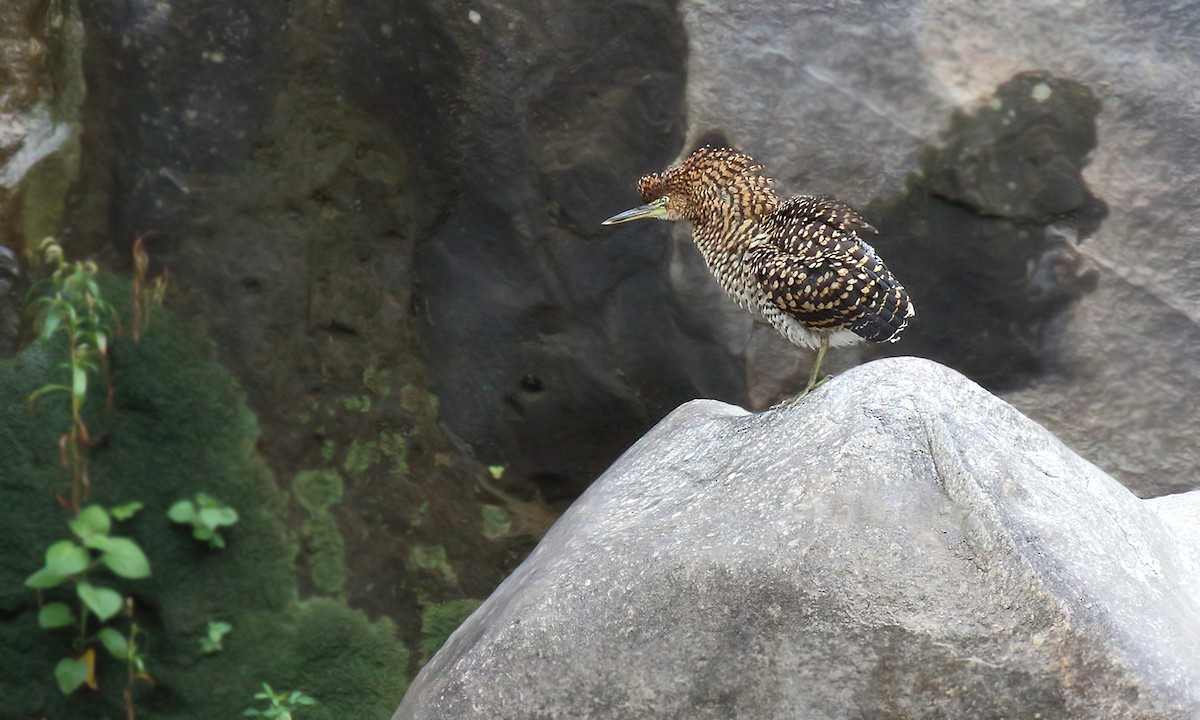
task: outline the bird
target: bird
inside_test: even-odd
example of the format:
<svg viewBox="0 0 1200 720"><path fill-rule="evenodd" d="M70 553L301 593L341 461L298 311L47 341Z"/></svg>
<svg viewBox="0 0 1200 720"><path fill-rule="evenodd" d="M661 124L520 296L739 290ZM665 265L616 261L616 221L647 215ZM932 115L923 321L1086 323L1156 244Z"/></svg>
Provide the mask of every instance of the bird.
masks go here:
<svg viewBox="0 0 1200 720"><path fill-rule="evenodd" d="M814 363L806 387L784 405L800 401L825 380L819 375L827 350L864 341L895 342L916 313L907 292L860 233L878 233L855 209L833 197L802 195L780 200L762 166L735 148L705 146L665 171L648 174L637 183L642 205L604 219L602 226L649 218L690 222L694 241L707 266L726 293L757 320L769 324L795 345L815 351Z"/></svg>

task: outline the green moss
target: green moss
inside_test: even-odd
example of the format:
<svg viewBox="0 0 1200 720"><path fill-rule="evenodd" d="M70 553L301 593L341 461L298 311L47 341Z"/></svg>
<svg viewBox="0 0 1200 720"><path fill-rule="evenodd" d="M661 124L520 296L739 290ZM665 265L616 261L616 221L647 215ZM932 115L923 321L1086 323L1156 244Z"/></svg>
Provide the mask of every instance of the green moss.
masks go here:
<svg viewBox="0 0 1200 720"><path fill-rule="evenodd" d="M418 527L424 523L428 517L429 503L426 499L419 505L409 521L409 525L412 527Z"/></svg>
<svg viewBox="0 0 1200 720"><path fill-rule="evenodd" d="M386 369L378 369L373 366L368 366L364 371L362 380L365 387L382 397L388 397L391 393L392 389L390 385L390 370Z"/></svg>
<svg viewBox="0 0 1200 720"><path fill-rule="evenodd" d="M138 691L138 717L177 719L239 717L262 682L305 690L321 703L305 712L305 719L388 716L403 695L408 654L389 622L371 622L337 600L298 602L293 546L280 523L284 499L267 468L254 452L259 430L235 383L219 365L205 357L212 352L166 313L159 313L139 345L123 336L114 349L112 361L116 403L108 421L100 382L90 400L92 433L107 440L91 455L92 501L108 507L138 499L146 508L122 525L122 535L133 538L149 554L154 576L120 585L135 596L138 620L150 634L148 668L158 685ZM105 655L97 665L101 690L63 698L55 686L52 668L70 647L65 636L41 631L36 623L36 596L21 583L41 562L46 546L67 535L66 516L54 499L69 486L57 459L57 439L70 420L62 398L47 398L30 411L23 400L33 389L62 378L57 350L42 343L0 362L0 539L0 655L3 714L10 717L120 718L124 668ZM217 552L191 538L190 529L170 523L165 514L172 503L202 490L211 493L238 511L241 521L226 530L227 548ZM195 640L216 617L238 628L223 641L223 653L204 655ZM326 527L312 532L328 558L341 540ZM126 298L129 285L106 279L102 285L107 298ZM322 568L322 582L336 583L337 570ZM310 480L330 496L332 482Z"/></svg>
<svg viewBox="0 0 1200 720"><path fill-rule="evenodd" d="M482 533L488 540L495 540L507 537L512 527L512 519L509 513L503 508L497 505L483 504L481 508L482 520Z"/></svg>
<svg viewBox="0 0 1200 720"><path fill-rule="evenodd" d="M404 476L408 474L409 470L407 462L407 440L402 434L394 432L385 432L380 435L378 442L378 448L381 454L392 461L390 472L396 476Z"/></svg>
<svg viewBox="0 0 1200 720"><path fill-rule="evenodd" d="M373 441L363 442L353 439L347 453L342 467L349 475L357 475L366 471L376 460L377 447Z"/></svg>
<svg viewBox="0 0 1200 720"><path fill-rule="evenodd" d="M310 569L311 578L316 586L327 593L336 594L344 589L346 578L345 561L344 563L345 544L336 520L327 510L320 509L303 523L302 529L308 551L307 561Z"/></svg>
<svg viewBox="0 0 1200 720"><path fill-rule="evenodd" d="M415 546L410 549L407 565L410 571L425 571L434 573L440 576L447 585L457 585L458 581L457 574L448 562L447 555L444 547L440 545L433 546Z"/></svg>
<svg viewBox="0 0 1200 720"><path fill-rule="evenodd" d="M366 395L358 396L345 396L340 399L342 406L348 411L365 413L370 411L372 403L370 397Z"/></svg>
<svg viewBox="0 0 1200 720"><path fill-rule="evenodd" d="M481 605L481 601L476 599L459 599L427 605L421 613L421 627L422 639L419 646L422 664L427 662L445 642L454 631Z"/></svg>
<svg viewBox="0 0 1200 720"><path fill-rule="evenodd" d="M341 476L334 470L314 470L299 473L293 481L292 490L299 504L311 513L324 509L340 501L343 496L344 488Z"/></svg>
<svg viewBox="0 0 1200 720"><path fill-rule="evenodd" d="M310 514L301 527L307 553L305 557L313 583L324 592L332 594L340 593L344 589L346 578L345 557L345 543L335 517L327 509L342 500L344 487L341 476L334 470L325 469L300 472L293 481L292 489L297 501Z"/></svg>

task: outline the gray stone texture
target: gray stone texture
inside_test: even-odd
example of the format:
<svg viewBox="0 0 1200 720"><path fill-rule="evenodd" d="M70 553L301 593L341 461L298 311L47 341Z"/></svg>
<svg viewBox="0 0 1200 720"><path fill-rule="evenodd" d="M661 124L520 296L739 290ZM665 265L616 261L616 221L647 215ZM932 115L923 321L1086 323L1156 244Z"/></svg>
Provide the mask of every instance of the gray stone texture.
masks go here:
<svg viewBox="0 0 1200 720"><path fill-rule="evenodd" d="M1200 492L1143 500L1057 441L1049 432L954 371L921 359L885 359L854 369L828 382L796 407L756 414L714 401L695 401L678 409L621 457L571 508L524 563L451 638L415 681L393 720L475 718L726 718L810 720L913 718L1172 719L1200 716Z"/></svg>
<svg viewBox="0 0 1200 720"><path fill-rule="evenodd" d="M877 247L912 294L919 314L903 341L887 352L924 355L958 368L1004 396L1139 494L1152 495L1196 487L1200 455L1200 285L1198 164L1200 160L1200 5L1162 2L1039 2L1007 3L891 2L887 3L687 0L679 5L688 35L687 144L716 136L735 143L769 166L786 192L835 194L860 207L885 233ZM752 401L762 407L799 382L803 369L791 349L767 334L747 348L747 373ZM1049 100L1020 103L997 102L1006 84L1028 70L1053 78ZM1094 100L1069 103L1059 111L1028 113L1037 104L1051 103L1070 85ZM744 319L732 314L726 336L747 332ZM833 363L854 363L855 351L844 351Z"/></svg>

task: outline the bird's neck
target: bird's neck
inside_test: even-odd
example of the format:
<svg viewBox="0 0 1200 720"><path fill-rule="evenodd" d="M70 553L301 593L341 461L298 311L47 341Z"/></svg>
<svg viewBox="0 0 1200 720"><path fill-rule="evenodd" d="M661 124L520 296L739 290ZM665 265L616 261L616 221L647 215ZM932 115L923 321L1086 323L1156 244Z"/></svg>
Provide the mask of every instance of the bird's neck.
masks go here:
<svg viewBox="0 0 1200 720"><path fill-rule="evenodd" d="M690 220L695 227L731 228L747 221L758 221L776 210L781 203L774 191L758 178L745 178L743 182L717 187L706 188L700 202L694 203L694 211Z"/></svg>
<svg viewBox="0 0 1200 720"><path fill-rule="evenodd" d="M709 218L704 221L693 223L692 229L694 242L709 267L720 276L718 269L735 259L740 258L748 247L754 235L754 229L760 223L758 218L730 214L717 221Z"/></svg>
<svg viewBox="0 0 1200 720"><path fill-rule="evenodd" d="M737 184L707 189L703 201L695 205L696 211L690 219L693 226L693 234L697 245L706 257L713 253L732 252L749 240L753 227L778 208L780 202L772 189L761 184L755 186Z"/></svg>

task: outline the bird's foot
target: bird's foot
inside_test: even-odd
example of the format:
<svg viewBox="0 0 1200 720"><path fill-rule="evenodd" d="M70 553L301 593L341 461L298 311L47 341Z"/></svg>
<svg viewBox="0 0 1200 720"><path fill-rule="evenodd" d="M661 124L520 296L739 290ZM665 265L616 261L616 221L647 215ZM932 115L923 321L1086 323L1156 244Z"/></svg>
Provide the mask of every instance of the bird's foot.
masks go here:
<svg viewBox="0 0 1200 720"><path fill-rule="evenodd" d="M784 400L770 407L770 410L784 409L796 406L812 392L834 376L826 375L821 378L812 382L798 394L790 398Z"/></svg>

